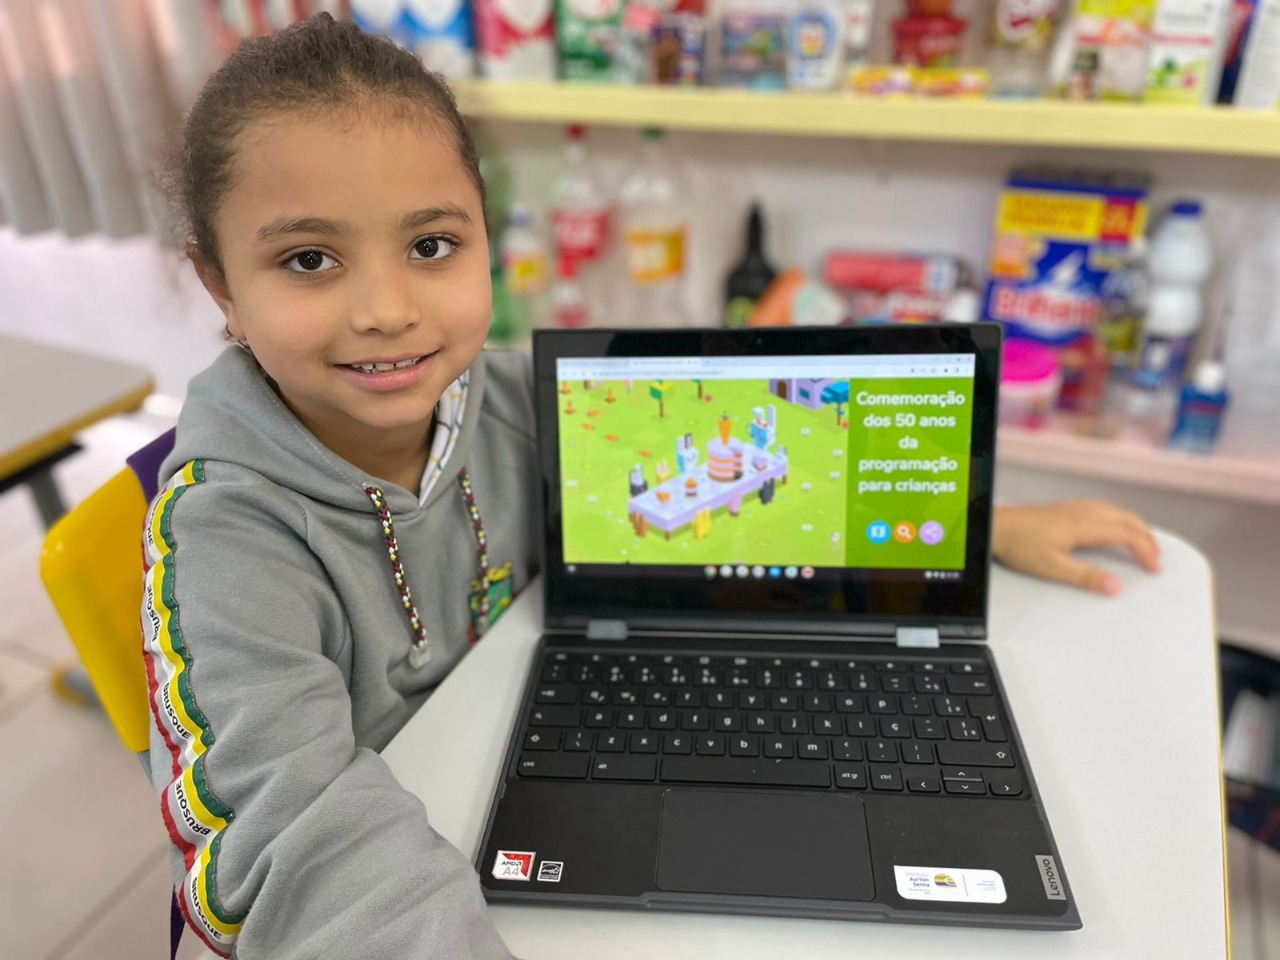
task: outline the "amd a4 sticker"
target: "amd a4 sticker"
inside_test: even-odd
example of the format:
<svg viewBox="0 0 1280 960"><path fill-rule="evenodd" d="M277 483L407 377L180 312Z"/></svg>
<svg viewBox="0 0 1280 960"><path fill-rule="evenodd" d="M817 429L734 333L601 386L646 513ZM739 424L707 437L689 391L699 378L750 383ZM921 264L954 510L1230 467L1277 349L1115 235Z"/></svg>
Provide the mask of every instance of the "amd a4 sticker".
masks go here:
<svg viewBox="0 0 1280 960"><path fill-rule="evenodd" d="M498 850L491 876L498 880L527 881L531 879L536 853L531 852Z"/></svg>

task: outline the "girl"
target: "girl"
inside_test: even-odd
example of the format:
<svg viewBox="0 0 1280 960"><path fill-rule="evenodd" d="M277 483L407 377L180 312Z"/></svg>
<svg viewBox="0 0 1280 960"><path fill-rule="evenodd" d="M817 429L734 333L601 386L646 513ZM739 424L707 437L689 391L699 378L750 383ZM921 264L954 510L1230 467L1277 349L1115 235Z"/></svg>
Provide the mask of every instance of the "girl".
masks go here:
<svg viewBox="0 0 1280 960"><path fill-rule="evenodd" d="M192 382L146 529L145 650L154 719L151 770L170 837L178 900L188 925L217 953L280 959L321 956L504 958L510 956L486 915L476 876L466 859L431 830L420 801L401 789L377 754L502 611L489 587L522 588L536 572L534 442L529 371L516 355L481 354L491 312L488 249L476 152L448 90L410 54L323 14L274 36L246 42L208 81L188 117L170 178L198 275L223 312L234 346ZM1082 539L1125 544L1154 565L1154 543L1138 520L1088 507L1050 508L1013 526L1021 567L1058 576Z"/></svg>

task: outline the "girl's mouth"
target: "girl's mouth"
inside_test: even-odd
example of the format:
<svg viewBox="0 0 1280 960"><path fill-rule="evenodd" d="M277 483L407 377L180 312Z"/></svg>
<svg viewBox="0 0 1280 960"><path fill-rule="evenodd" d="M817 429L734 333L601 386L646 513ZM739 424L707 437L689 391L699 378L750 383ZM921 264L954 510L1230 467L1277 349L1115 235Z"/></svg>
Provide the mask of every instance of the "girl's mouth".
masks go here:
<svg viewBox="0 0 1280 960"><path fill-rule="evenodd" d="M374 362L349 364L343 365L366 374L384 373L396 370L405 369L415 366L423 360L423 356L392 362Z"/></svg>

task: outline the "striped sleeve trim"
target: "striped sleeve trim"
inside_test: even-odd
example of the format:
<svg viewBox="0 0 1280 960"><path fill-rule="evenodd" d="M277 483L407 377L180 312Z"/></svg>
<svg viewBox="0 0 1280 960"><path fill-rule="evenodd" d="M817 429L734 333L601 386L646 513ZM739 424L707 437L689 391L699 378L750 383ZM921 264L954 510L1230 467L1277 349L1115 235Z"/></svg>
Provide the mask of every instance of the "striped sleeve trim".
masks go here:
<svg viewBox="0 0 1280 960"><path fill-rule="evenodd" d="M204 461L195 459L184 466L168 483L153 503L144 533L144 569L143 634L152 716L170 755L172 778L161 796L162 815L172 841L182 854L187 871L178 898L186 921L212 951L229 957L245 917L225 909L216 898L217 863L223 830L234 820L234 811L219 800L207 782L204 768L207 751L215 744L214 734L194 695L191 682L193 659L182 634L179 609L174 594L178 550L172 528L173 511L186 490L204 481Z"/></svg>

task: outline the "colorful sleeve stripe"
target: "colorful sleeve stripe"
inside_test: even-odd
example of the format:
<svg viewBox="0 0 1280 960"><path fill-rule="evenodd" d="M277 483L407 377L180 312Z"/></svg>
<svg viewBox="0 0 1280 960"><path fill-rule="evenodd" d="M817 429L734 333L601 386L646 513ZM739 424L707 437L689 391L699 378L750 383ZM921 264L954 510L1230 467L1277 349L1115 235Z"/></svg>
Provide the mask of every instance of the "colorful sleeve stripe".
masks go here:
<svg viewBox="0 0 1280 960"><path fill-rule="evenodd" d="M215 743L214 735L194 696L191 685L192 656L184 641L174 589L177 549L171 524L174 508L185 491L204 480L204 461L197 460L188 463L167 483L152 506L144 534L145 583L143 609L144 647L153 719L171 757L173 777L161 796L161 811L171 839L183 855L187 871L178 899L187 923L215 953L229 957L245 917L222 908L215 894L218 855L223 831L234 819L234 811L221 802L210 788L203 771L207 752Z"/></svg>

